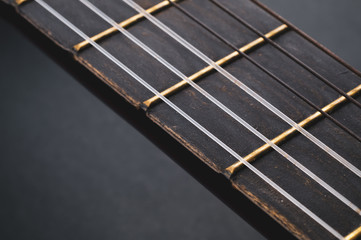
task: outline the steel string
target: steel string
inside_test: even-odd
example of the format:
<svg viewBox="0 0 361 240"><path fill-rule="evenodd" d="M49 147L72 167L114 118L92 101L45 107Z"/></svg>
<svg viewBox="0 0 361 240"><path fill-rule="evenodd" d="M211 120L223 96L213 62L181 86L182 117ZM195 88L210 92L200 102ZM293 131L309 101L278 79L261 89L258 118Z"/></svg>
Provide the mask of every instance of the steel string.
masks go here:
<svg viewBox="0 0 361 240"><path fill-rule="evenodd" d="M157 96L169 106L178 113L218 144L224 149L237 159L245 164L248 168L271 186L281 193L285 197L307 214L338 239L344 239L343 236L321 219L306 207L299 202L261 172L245 160L219 139L211 133L196 121L179 108L150 85L107 51L98 44L92 40L84 33L80 29L75 26L64 17L42 0L33 0L36 2L63 23L85 40L89 41L90 44L99 51L110 60L126 72L131 76L137 81Z"/></svg>
<svg viewBox="0 0 361 240"><path fill-rule="evenodd" d="M218 1L216 0L208 0L211 2L219 8L228 14L243 25L261 37L266 41L276 48L299 65L323 82L343 96L352 103L356 105L357 107L361 108L361 103L357 101L357 100L350 96L344 91L328 80L323 76L298 58L271 39L268 38L244 19L237 15Z"/></svg>
<svg viewBox="0 0 361 240"><path fill-rule="evenodd" d="M87 0L78 0L81 2L91 10L105 21L111 25L124 35L130 40L149 54L157 60L182 79L184 79L194 88L209 100L226 113L249 130L263 141L271 146L275 150L293 164L337 198L360 215L361 209L358 207L333 188L308 169L295 159L279 147L257 130L227 107L202 88L197 84L192 81L184 74L154 51L133 35L128 31L122 27L115 21L94 5Z"/></svg>
<svg viewBox="0 0 361 240"><path fill-rule="evenodd" d="M296 128L300 133L306 137L323 150L342 164L359 177L361 178L361 171L317 138L300 126L277 108L236 78L231 74L223 68L218 65L212 60L176 33L168 27L161 22L156 18L149 14L141 7L132 0L122 0L126 3L131 7L138 12L143 14L147 19L174 39L194 54L200 58L215 69L229 80L235 84L252 97L287 123L292 127Z"/></svg>
<svg viewBox="0 0 361 240"><path fill-rule="evenodd" d="M329 114L324 111L323 110L297 91L278 77L274 74L268 70L259 63L247 55L246 53L242 52L233 44L216 32L206 25L193 15L178 4L172 2L168 0L168 2L184 14L190 18L209 32L228 46L239 53L243 57L280 84L290 91L307 104L321 113L322 115L330 120L343 130L354 138L361 143L361 137L359 136L343 124Z"/></svg>

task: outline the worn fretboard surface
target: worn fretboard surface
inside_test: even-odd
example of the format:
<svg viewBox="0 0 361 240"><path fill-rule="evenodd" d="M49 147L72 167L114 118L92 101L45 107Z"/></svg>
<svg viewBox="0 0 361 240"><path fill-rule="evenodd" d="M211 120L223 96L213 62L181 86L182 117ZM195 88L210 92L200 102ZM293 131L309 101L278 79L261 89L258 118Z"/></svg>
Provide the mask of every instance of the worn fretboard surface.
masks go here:
<svg viewBox="0 0 361 240"><path fill-rule="evenodd" d="M300 239L333 239L334 237L247 168L241 168L231 176L226 169L238 161L161 101L145 109L143 102L155 96L91 46L75 52L73 46L84 41L35 2L29 1L17 6L20 13L40 30L65 49L73 53L76 59L137 108L144 107L148 117L156 123L214 170L226 176L233 185L278 222ZM361 217L337 199L275 151L269 151L256 159L252 164L344 236L355 230L361 223ZM174 103L239 154L245 156L262 146L263 142L191 87L187 87L168 97ZM217 72L211 71L196 82L203 88L262 133L271 140L291 127ZM358 177L300 134L296 134L281 145L283 149L358 206L361 206L361 185ZM340 97L339 94L270 45L265 43L250 51L249 55L317 105L323 107ZM293 30L287 30L273 37L274 41L306 63L344 91L348 92L361 84L361 77ZM295 121L299 122L313 114L314 110L245 59L238 58L223 67ZM121 34L116 32L98 43L160 92L182 80ZM133 34L186 75L190 76L207 66L206 64L147 20L142 19L126 28ZM234 51L202 28L174 7L169 6L153 14L160 20L216 62ZM211 3L203 0L184 0L178 3L239 48L253 41L259 37ZM361 169L361 144L329 120L321 118L306 129L341 155L355 166ZM47 0L46 2L89 36L93 36L111 27L77 0ZM264 34L284 24L249 0L230 0L221 2L244 18ZM331 115L361 136L361 110L353 104L346 102L333 111ZM92 0L93 3L116 21L121 22L138 14L120 0ZM159 0L139 0L135 1L144 8L149 8L159 3Z"/></svg>

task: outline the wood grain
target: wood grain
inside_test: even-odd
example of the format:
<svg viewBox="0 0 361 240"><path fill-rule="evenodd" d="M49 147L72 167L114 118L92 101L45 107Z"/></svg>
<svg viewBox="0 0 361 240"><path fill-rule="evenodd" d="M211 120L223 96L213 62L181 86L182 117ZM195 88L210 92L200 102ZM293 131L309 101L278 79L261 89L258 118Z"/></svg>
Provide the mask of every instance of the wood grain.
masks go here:
<svg viewBox="0 0 361 240"><path fill-rule="evenodd" d="M135 107L139 108L141 103L153 95L93 48L86 49L78 54L71 47L82 40L33 1L18 7L19 13L60 46L73 54L76 59ZM346 235L360 225L360 217L349 209L276 153L272 151L256 161L254 165L342 234ZM331 235L246 168L229 180L232 185L299 239L334 239ZM169 99L184 110L243 157L264 143L262 142L207 100L192 88L186 88ZM159 104L147 110L147 116L216 172L225 174L225 168L237 161L164 104ZM200 80L199 85L213 95L269 138L275 137L290 127L216 72ZM361 187L360 180L337 162L301 136L296 136L281 146L285 150L356 204L361 206ZM249 55L321 107L337 98L338 94L284 56L269 45L264 45ZM360 83L360 77L299 33L290 31L275 40L276 42L304 61L346 92ZM314 111L244 59L239 59L224 68L230 72L297 122L311 115ZM120 34L116 34L102 41L101 45L157 89L161 91L181 80ZM207 65L147 21L140 21L128 30L143 41L186 75L190 75ZM157 14L158 18L214 60L220 59L232 51L173 7ZM237 46L242 46L258 37L209 3L199 0L184 0L182 5ZM355 141L324 118L308 130L338 152L356 166L361 168L361 144ZM60 1L49 0L48 3L91 37L109 27L79 2L68 0ZM233 0L224 3L264 33L282 24L278 20L248 0ZM93 0L94 4L102 9L118 22L136 14L121 2L113 0L109 1ZM352 104L346 104L332 115L361 135L359 123L361 116L360 111ZM136 1L146 9L159 1L151 0Z"/></svg>

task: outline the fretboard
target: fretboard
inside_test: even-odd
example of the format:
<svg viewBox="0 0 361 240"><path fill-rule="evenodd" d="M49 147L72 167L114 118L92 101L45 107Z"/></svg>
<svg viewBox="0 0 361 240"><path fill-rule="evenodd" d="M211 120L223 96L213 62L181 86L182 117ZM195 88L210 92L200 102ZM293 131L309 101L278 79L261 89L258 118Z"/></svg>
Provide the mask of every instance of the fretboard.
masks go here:
<svg viewBox="0 0 361 240"><path fill-rule="evenodd" d="M360 180L361 158L360 128L361 110L360 106L361 74L286 21L256 2L245 0L216 1L190 0L177 1L143 0L135 1L142 9L146 9L150 17L132 8L131 4L114 0L95 0L90 2L106 16L120 25L121 29L117 29L80 1L66 0L45 0L47 5L85 34L79 35L38 1L29 0L12 2L23 16L61 47L73 54L76 59L136 108L143 109L148 117L216 172L224 175L233 186L299 239L336 239L342 237L354 239L360 226L361 188ZM183 43L153 22L152 17L159 21L183 39ZM147 51L132 40L136 39L151 50ZM84 36L91 37L91 41L84 39ZM190 44L195 50L186 47Z"/></svg>

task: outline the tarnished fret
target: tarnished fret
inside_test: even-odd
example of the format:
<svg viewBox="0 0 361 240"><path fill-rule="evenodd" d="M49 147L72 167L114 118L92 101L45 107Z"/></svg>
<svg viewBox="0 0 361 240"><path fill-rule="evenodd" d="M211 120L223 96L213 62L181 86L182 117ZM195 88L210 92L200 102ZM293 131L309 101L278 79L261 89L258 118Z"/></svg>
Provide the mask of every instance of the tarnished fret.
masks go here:
<svg viewBox="0 0 361 240"><path fill-rule="evenodd" d="M269 144L265 144L243 158L248 162L252 162L258 157L271 149L271 147ZM284 132L271 140L274 144L278 145L279 144L293 135L298 131L293 127ZM343 95L321 109L325 112L330 112L334 109L339 106L343 103L347 101L347 100ZM322 117L321 113L317 111L302 121L298 123L299 126L304 127L309 125ZM238 162L225 169L229 176L231 176L239 170L243 165L241 162ZM353 89L346 94L350 96L354 96L361 92L361 85L359 85Z"/></svg>
<svg viewBox="0 0 361 240"><path fill-rule="evenodd" d="M345 235L345 240L355 240L359 237L361 236L361 226L357 228L356 229L346 236Z"/></svg>
<svg viewBox="0 0 361 240"><path fill-rule="evenodd" d="M119 23L119 25L123 28L129 27L131 25L144 18L144 16L143 15L139 13ZM94 41L96 42L116 32L117 32L117 28L113 27L110 28L90 38ZM167 0L165 0L147 9L146 11L151 14L161 10L167 7L168 6L170 6L170 2ZM85 40L73 46L73 50L79 51L83 49L88 46L89 46L89 42ZM170 0L173 2L182 1L180 0ZM21 1L26 1L24 0L18 0Z"/></svg>
<svg viewBox="0 0 361 240"><path fill-rule="evenodd" d="M188 84L186 80L183 80L165 90L161 92L161 95L167 97L175 93L180 90ZM245 45L238 50L245 53L264 43L266 41L261 37ZM188 77L188 80L195 81L203 77L214 69L212 66L208 66ZM219 65L219 67L233 60L239 56L239 52L235 51L223 58L215 62ZM268 38L274 37L288 29L287 25L283 24L264 35ZM155 96L143 102L143 105L148 108L153 105L161 99L157 96Z"/></svg>

